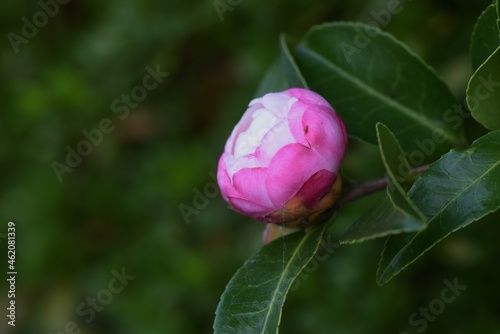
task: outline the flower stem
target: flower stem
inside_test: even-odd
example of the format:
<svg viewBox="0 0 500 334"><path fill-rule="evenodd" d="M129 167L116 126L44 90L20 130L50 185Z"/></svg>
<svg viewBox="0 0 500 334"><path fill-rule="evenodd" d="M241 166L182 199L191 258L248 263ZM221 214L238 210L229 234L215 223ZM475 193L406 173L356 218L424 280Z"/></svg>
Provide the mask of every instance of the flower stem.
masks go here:
<svg viewBox="0 0 500 334"><path fill-rule="evenodd" d="M389 179L386 175L386 177L354 185L344 191L338 200L335 206L342 207L348 203L383 189L389 184ZM421 173L428 169L428 165L424 165L410 170L411 175L416 175Z"/></svg>

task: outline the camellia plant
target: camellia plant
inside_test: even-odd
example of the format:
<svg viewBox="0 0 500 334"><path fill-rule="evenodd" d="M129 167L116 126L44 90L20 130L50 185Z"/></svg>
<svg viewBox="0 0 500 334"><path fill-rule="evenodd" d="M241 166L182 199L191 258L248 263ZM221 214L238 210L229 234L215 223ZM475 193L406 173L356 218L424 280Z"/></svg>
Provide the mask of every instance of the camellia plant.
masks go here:
<svg viewBox="0 0 500 334"><path fill-rule="evenodd" d="M394 37L371 26L359 23L329 23L313 27L298 44L291 45L285 36L280 37L280 56L264 78L257 93L231 134L220 157L217 176L222 196L235 211L266 224L263 247L240 268L228 284L216 311L214 333L277 333L285 298L294 281L320 248L325 232L343 205L377 191L386 191L386 196L350 226L340 238L339 244L355 243L381 237L387 238L376 276L377 284L385 284L448 235L496 211L500 206L500 90L500 39L499 0L481 14L473 31L470 49L474 72L467 86L465 103L460 103L433 69ZM340 170L348 145L348 138L378 146L386 175L374 181L358 184L341 181ZM484 127L484 135L473 140L466 140L463 125L471 117Z"/></svg>
<svg viewBox="0 0 500 334"><path fill-rule="evenodd" d="M262 222L278 224L289 227L301 226L308 227L312 220L305 217L314 216L331 207L339 195L340 185L339 168L347 147L348 139L344 124L325 99L308 89L293 88L280 93L271 93L250 102L249 108L234 130L226 145L224 154L220 158L218 173L218 180L222 196L236 210Z"/></svg>

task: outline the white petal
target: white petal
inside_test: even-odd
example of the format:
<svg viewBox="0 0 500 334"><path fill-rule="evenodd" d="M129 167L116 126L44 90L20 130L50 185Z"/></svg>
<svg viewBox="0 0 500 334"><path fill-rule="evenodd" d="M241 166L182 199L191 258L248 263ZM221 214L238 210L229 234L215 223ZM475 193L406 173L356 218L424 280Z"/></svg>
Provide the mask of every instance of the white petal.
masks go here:
<svg viewBox="0 0 500 334"><path fill-rule="evenodd" d="M283 118L287 118L290 107L297 99L286 95L281 93L270 93L265 95L262 99L262 103L267 110L268 110L278 117Z"/></svg>
<svg viewBox="0 0 500 334"><path fill-rule="evenodd" d="M235 158L254 153L260 142L270 129L281 121L266 109L259 109L253 113L252 117L253 119L247 130L240 133L237 138L234 149L234 154Z"/></svg>

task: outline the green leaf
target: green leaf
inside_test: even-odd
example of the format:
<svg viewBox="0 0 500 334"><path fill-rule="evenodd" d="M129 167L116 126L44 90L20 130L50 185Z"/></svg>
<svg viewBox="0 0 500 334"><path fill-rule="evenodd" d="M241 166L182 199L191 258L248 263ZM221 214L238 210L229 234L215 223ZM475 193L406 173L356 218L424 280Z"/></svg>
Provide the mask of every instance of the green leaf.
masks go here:
<svg viewBox="0 0 500 334"><path fill-rule="evenodd" d="M279 39L280 55L276 61L271 66L266 73L259 86L255 95L255 97L260 97L268 93L282 91L293 87L308 88L306 83L290 52L286 35L282 34Z"/></svg>
<svg viewBox="0 0 500 334"><path fill-rule="evenodd" d="M488 6L484 12L479 17L472 33L471 46L470 52L473 69L475 70L481 66L486 60L500 45L500 38L496 23L497 19L496 6L492 4Z"/></svg>
<svg viewBox="0 0 500 334"><path fill-rule="evenodd" d="M496 1L497 17L498 17L497 22L497 27L500 33L500 0L498 0Z"/></svg>
<svg viewBox="0 0 500 334"><path fill-rule="evenodd" d="M384 284L431 248L438 242L453 232L497 210L500 206L500 194L499 190L500 178L500 131L495 131L484 136L475 141L469 149L463 150L454 149L430 166L428 170L419 177L408 193L410 198L420 209L427 219L428 223L426 229L414 234L391 236L387 241L382 256L377 274L377 280L378 284Z"/></svg>
<svg viewBox="0 0 500 334"><path fill-rule="evenodd" d="M387 188L387 196L377 202L374 207L367 212L348 229L340 239L340 243L354 243L394 234L417 231L425 228L425 218L419 210L408 197L402 183L412 178L410 171L410 165L396 138L390 130L383 123L377 123L376 128L378 141L383 163L387 171L390 182Z"/></svg>
<svg viewBox="0 0 500 334"><path fill-rule="evenodd" d="M281 62L284 73L287 80L288 88L293 88L291 87L300 88L308 88L307 84L301 73L290 52L289 45L286 34L280 34L280 46Z"/></svg>
<svg viewBox="0 0 500 334"><path fill-rule="evenodd" d="M320 24L309 31L294 53L297 64L310 88L325 97L343 118L350 136L374 144L378 143L375 128L376 122L382 122L394 130L405 152L420 150L419 142L432 138L438 134L442 136L442 140L433 142L433 150L425 156L428 161L440 156L451 148L465 144L462 119L454 114L453 107L459 104L449 89L430 67L404 45L390 35L370 26L359 23L339 23Z"/></svg>
<svg viewBox="0 0 500 334"><path fill-rule="evenodd" d="M328 224L323 224L310 231L305 235L301 232L295 233L276 240L265 246L255 255L246 261L229 282L217 308L214 329L214 333L261 333L266 334L277 333L285 298L294 280L317 252L323 235Z"/></svg>
<svg viewBox="0 0 500 334"><path fill-rule="evenodd" d="M476 71L469 81L466 93L466 101L473 117L486 128L490 130L495 130L500 129L500 92L498 89L500 86L500 47L498 47L490 57Z"/></svg>
<svg viewBox="0 0 500 334"><path fill-rule="evenodd" d="M388 196L384 196L382 199L378 200L372 209L367 212L353 224L349 228L340 238L340 244L349 244L358 243L373 239L387 236L393 234L405 233L420 230L426 226L395 207Z"/></svg>
<svg viewBox="0 0 500 334"><path fill-rule="evenodd" d="M277 92L282 91L288 88L288 82L282 67L281 59L278 59L273 63L267 71L259 85L255 94L255 98L261 97L266 94L272 92Z"/></svg>
<svg viewBox="0 0 500 334"><path fill-rule="evenodd" d="M412 217L417 221L425 222L425 218L418 208L413 203L408 197L405 190L401 184L407 180L412 176L410 170L410 165L395 136L389 129L388 127L381 123L377 123L376 128L377 134L382 160L388 175L391 181L391 185L388 189L388 194L395 205L397 207Z"/></svg>

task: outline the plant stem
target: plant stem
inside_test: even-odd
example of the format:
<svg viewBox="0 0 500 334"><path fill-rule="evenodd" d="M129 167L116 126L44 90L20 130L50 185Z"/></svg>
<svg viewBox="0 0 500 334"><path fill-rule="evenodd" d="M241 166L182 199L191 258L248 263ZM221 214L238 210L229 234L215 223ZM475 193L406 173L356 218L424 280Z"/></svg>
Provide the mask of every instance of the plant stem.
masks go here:
<svg viewBox="0 0 500 334"><path fill-rule="evenodd" d="M336 204L338 207L342 207L348 203L360 198L368 195L380 190L384 189L388 184L390 179L387 177L382 178L355 185L351 187L344 191L338 200ZM410 170L410 173L413 175L419 174L423 172L427 169L429 165L424 165Z"/></svg>

